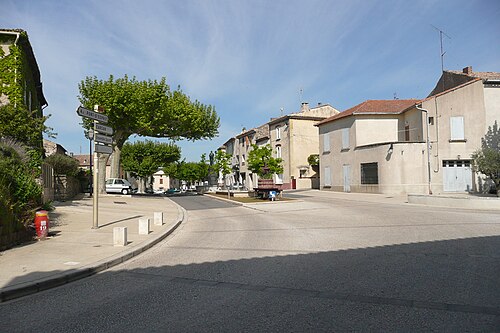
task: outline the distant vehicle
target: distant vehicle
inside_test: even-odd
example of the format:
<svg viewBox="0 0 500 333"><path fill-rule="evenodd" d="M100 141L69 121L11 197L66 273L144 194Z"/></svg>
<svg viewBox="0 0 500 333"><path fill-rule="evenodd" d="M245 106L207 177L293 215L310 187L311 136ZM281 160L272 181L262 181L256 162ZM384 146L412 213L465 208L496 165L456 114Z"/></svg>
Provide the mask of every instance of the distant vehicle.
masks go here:
<svg viewBox="0 0 500 333"><path fill-rule="evenodd" d="M120 193L125 195L128 194L133 193L137 190L132 187L131 183L126 180L127 179L115 178L110 178L106 180L106 192L109 193Z"/></svg>

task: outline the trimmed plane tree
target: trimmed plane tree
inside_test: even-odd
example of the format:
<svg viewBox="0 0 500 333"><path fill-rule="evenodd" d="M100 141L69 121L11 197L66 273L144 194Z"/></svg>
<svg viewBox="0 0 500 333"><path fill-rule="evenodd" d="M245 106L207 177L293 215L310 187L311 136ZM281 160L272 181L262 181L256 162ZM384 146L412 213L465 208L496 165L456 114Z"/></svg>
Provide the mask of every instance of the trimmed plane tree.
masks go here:
<svg viewBox="0 0 500 333"><path fill-rule="evenodd" d="M139 81L134 77L130 79L127 75L116 79L112 75L106 80L101 80L96 77L86 77L79 85L79 100L84 107L91 109L96 105L102 106L109 119L108 125L114 129L114 139L110 173L111 177L118 177L122 147L130 136L135 134L146 137L169 138L173 140L185 139L190 140L210 139L218 135L219 118L213 106L203 104L197 100L193 101L179 87L175 90L171 90L164 77L160 81L154 80ZM89 127L90 123L84 119L84 126ZM107 161L98 161L102 164Z"/></svg>

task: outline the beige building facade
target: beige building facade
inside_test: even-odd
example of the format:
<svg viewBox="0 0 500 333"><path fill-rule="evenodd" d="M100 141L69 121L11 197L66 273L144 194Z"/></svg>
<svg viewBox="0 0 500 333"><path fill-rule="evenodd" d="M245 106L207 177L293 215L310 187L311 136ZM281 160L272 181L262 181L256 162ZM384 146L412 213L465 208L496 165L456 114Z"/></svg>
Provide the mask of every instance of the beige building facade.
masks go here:
<svg viewBox="0 0 500 333"><path fill-rule="evenodd" d="M283 158L284 174L275 175L274 180L276 184L283 184L283 189L303 189L312 188L312 184L315 174L308 162L308 157L313 154L318 154L318 129L314 124L340 112L328 104L321 105L311 108L307 103L303 103L300 112L290 114L272 119L267 123L255 128L243 131L232 140L228 140L225 145L226 152L233 155L234 182L243 189L250 190L257 186L258 177L248 169L247 159L254 143L258 146L271 145L274 157Z"/></svg>
<svg viewBox="0 0 500 333"><path fill-rule="evenodd" d="M496 120L500 123L500 73L474 73L469 66L461 72L445 71L429 98L422 100L401 100L367 101L317 124L319 129L321 188L327 190L394 194L415 193L450 193L481 192L487 190L482 176L473 173L471 156L473 152L481 147L481 139Z"/></svg>

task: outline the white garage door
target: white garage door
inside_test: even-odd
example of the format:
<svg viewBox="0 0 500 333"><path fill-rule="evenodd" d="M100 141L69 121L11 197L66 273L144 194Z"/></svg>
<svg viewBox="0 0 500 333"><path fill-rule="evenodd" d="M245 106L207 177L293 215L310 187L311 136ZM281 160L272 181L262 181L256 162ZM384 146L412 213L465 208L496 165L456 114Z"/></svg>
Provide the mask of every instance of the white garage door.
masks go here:
<svg viewBox="0 0 500 333"><path fill-rule="evenodd" d="M472 173L471 168L470 161L466 160L443 160L443 190L447 192L463 192L472 190Z"/></svg>

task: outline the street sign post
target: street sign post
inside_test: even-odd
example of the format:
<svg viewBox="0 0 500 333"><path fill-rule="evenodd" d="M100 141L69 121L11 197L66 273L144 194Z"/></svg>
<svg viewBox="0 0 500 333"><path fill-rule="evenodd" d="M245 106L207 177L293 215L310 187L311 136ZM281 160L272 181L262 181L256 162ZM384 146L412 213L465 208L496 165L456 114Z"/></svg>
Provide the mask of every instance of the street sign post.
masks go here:
<svg viewBox="0 0 500 333"><path fill-rule="evenodd" d="M98 144L97 142L108 144L112 144L112 138L98 133L102 133L112 135L113 133L112 128L101 124L106 124L109 120L107 115L100 113L105 110L101 107L95 104L94 111L89 110L81 106L77 107L77 114L85 118L93 119L93 136L94 154L93 177L93 187L94 185L93 194L93 229L98 229L98 197L99 191L98 178L99 166L98 168L99 154L111 154L113 151L112 147L106 145Z"/></svg>
<svg viewBox="0 0 500 333"><path fill-rule="evenodd" d="M96 131L103 134L109 135L113 135L113 129L111 127L104 125L96 123L95 126Z"/></svg>
<svg viewBox="0 0 500 333"><path fill-rule="evenodd" d="M95 143L94 151L97 153L108 154L112 154L113 150L111 146L96 144Z"/></svg>
<svg viewBox="0 0 500 333"><path fill-rule="evenodd" d="M100 143L109 144L111 145L113 142L113 138L108 136L97 133L95 133L94 138L94 140Z"/></svg>
<svg viewBox="0 0 500 333"><path fill-rule="evenodd" d="M93 111L86 109L81 106L77 108L77 114L83 117L92 119L103 123L107 123L108 121L108 116L105 115L98 112Z"/></svg>

